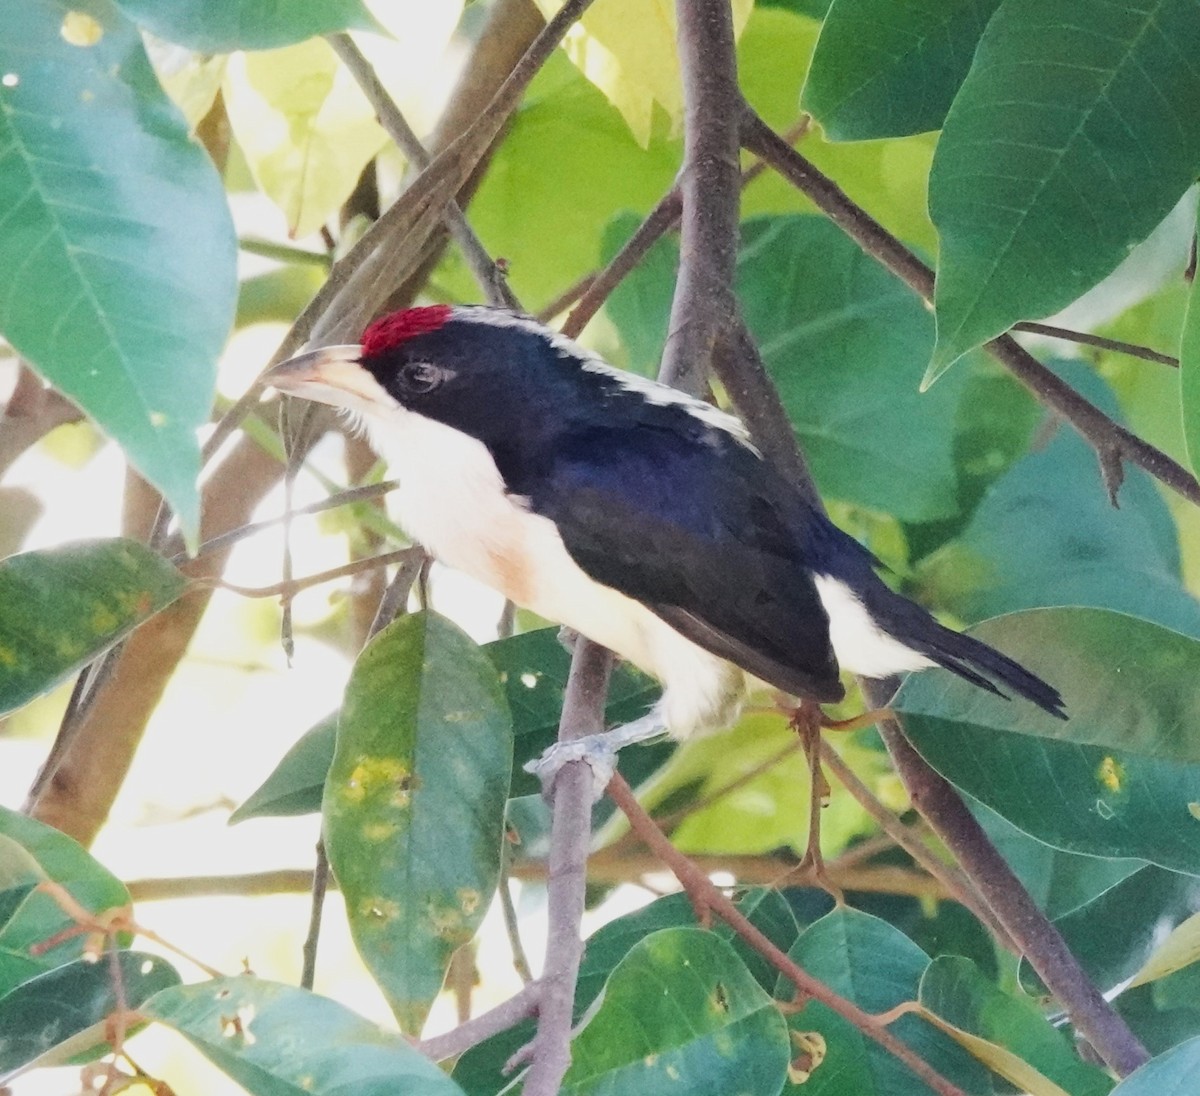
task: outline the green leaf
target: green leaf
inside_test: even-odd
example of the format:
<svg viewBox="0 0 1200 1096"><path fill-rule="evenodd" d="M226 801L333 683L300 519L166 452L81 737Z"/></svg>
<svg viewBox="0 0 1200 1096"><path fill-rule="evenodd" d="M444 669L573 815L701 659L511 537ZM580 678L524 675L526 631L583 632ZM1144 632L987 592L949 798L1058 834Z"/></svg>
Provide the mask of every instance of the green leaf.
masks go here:
<svg viewBox="0 0 1200 1096"><path fill-rule="evenodd" d="M147 1001L141 1010L145 1015L177 1030L209 1059L254 1096L409 1096L462 1096L462 1090L400 1035L379 1028L334 1001L300 989L243 975L165 990Z"/></svg>
<svg viewBox="0 0 1200 1096"><path fill-rule="evenodd" d="M228 822L232 825L255 817L283 817L313 813L320 810L325 781L334 755L338 720L336 711L320 721L303 734L287 752L264 782L230 815Z"/></svg>
<svg viewBox="0 0 1200 1096"><path fill-rule="evenodd" d="M923 600L949 608L962 619L974 621L1018 609L1057 605L1088 605L1130 613L1200 637L1200 604L1181 587L1178 535L1172 515L1152 479L1140 469L1129 467L1120 494L1120 510L1110 506L1093 450L1072 431L1060 428L1048 445L1016 462L986 493L961 536L921 564L916 585ZM1058 365L1062 377L1106 411L1116 411L1111 391L1083 364Z"/></svg>
<svg viewBox="0 0 1200 1096"><path fill-rule="evenodd" d="M15 812L0 808L0 834L21 846L32 858L45 878L61 885L85 909L97 913L129 904L130 898L125 886L94 859L74 840L55 829ZM0 993L4 993L35 975L70 961L81 954L85 942L81 934L33 957L30 951L33 946L44 943L74 923L49 894L38 892L28 896L0 931Z"/></svg>
<svg viewBox="0 0 1200 1096"><path fill-rule="evenodd" d="M844 907L826 915L803 931L788 955L806 971L869 1013L883 1012L917 997L919 981L929 964L929 957L900 931L882 920ZM820 1002L810 1001L803 1009L789 1017L789 1027L796 1032L815 1032L824 1037L827 1053L805 1084L789 1090L805 1096L839 1096L853 1092L857 1096L883 1096L926 1091L900 1062ZM914 1015L905 1015L889 1026L889 1031L914 1049L928 1063L967 1092L990 1092L986 1072L947 1036ZM779 992L791 997L790 983L781 978Z"/></svg>
<svg viewBox="0 0 1200 1096"><path fill-rule="evenodd" d="M1194 277L1189 290L1187 309L1180 344L1180 394L1185 442L1188 458L1193 470L1200 474L1200 287Z"/></svg>
<svg viewBox="0 0 1200 1096"><path fill-rule="evenodd" d="M218 5L201 0L115 0L132 19L157 36L204 53L223 53L238 50L260 50L283 46L315 36L348 29L374 29L377 25L360 0L289 0L285 3L256 0L223 0Z"/></svg>
<svg viewBox="0 0 1200 1096"><path fill-rule="evenodd" d="M1030 998L1006 994L985 978L970 960L959 956L944 956L935 959L921 978L919 1000L923 1006L955 1027L1005 1049L1073 1096L1102 1096L1112 1088L1113 1081L1101 1070L1081 1060L1069 1040L1044 1017ZM981 1060L1019 1085L1020 1078L1007 1074L1000 1059L979 1056Z"/></svg>
<svg viewBox="0 0 1200 1096"><path fill-rule="evenodd" d="M152 73L137 29L107 0L32 0L12 8L0 46L0 208L0 330L15 350L116 440L139 471L167 497L190 536L199 520L197 428L207 420L213 396L216 360L231 326L236 298L236 241L219 175Z"/></svg>
<svg viewBox="0 0 1200 1096"><path fill-rule="evenodd" d="M5 928L26 898L38 884L47 878L34 856L12 837L0 832L0 933Z"/></svg>
<svg viewBox="0 0 1200 1096"><path fill-rule="evenodd" d="M541 795L540 781L522 768L525 762L535 759L556 740L565 686L570 667L570 656L559 640L557 628L544 628L485 644L482 649L495 666L514 720L515 755L510 796ZM253 817L289 816L320 811L326 775L334 753L337 717L336 712L306 732L285 755L265 781L230 817L231 824ZM619 664L612 673L606 708L606 723L616 725L639 717L657 699L661 691L655 682L627 664ZM624 753L619 769L636 786L675 749L671 743L658 743Z"/></svg>
<svg viewBox="0 0 1200 1096"><path fill-rule="evenodd" d="M930 210L942 241L936 293L938 340L928 376L931 380L966 351L1003 332L1015 321L1044 317L1062 308L1104 277L1167 215L1200 170L1200 113L1191 108L1200 97L1200 71L1193 62L1200 49L1200 16L1195 0L1142 0L1138 3L1081 5L1075 0L1004 0L983 33L971 68L946 119L930 178Z"/></svg>
<svg viewBox="0 0 1200 1096"><path fill-rule="evenodd" d="M1124 882L1151 868L1145 861L1127 858L1104 858L1065 852L1032 837L983 804L967 797L970 809L1038 906L1053 921L1077 911L1090 909L1095 901ZM1119 950L1110 934L1104 933L1111 951Z"/></svg>
<svg viewBox="0 0 1200 1096"><path fill-rule="evenodd" d="M472 938L486 911L497 884L512 756L511 719L490 660L467 636L443 618L425 613L400 618L376 636L359 656L347 688L324 799L326 848L343 894L355 944L405 1031L418 1033L454 950Z"/></svg>
<svg viewBox="0 0 1200 1096"><path fill-rule="evenodd" d="M927 521L957 513L957 475L954 460L955 417L963 381L921 395L917 386L934 337L932 319L916 295L867 256L836 227L821 217L756 218L745 224L736 285L745 315L824 495L911 521Z"/></svg>
<svg viewBox="0 0 1200 1096"><path fill-rule="evenodd" d="M802 106L818 119L830 137L841 142L910 135L940 128L951 103L969 69L977 43L1000 0L944 0L931 4L922 0L836 0L825 17L803 93Z"/></svg>
<svg viewBox="0 0 1200 1096"><path fill-rule="evenodd" d="M942 775L1038 839L1067 850L1109 857L1139 857L1176 870L1200 871L1200 743L1192 732L1200 717L1200 642L1139 619L1098 609L1062 608L1016 613L987 622L971 632L1052 681L1063 693L1069 718L1060 721L1028 703L993 696L940 669L910 675L893 701L915 746ZM1053 789L1053 794L1035 794L1034 789Z"/></svg>
<svg viewBox="0 0 1200 1096"><path fill-rule="evenodd" d="M1126 1078L1112 1090L1113 1096L1189 1096L1194 1091L1196 1078L1200 1073L1200 1036L1172 1048L1144 1065Z"/></svg>
<svg viewBox="0 0 1200 1096"><path fill-rule="evenodd" d="M665 928L698 927L694 910L684 893L675 893L659 899L638 910L609 922L587 939L576 989L573 1014L575 1023L579 1023L600 994L609 976L631 950L649 935ZM512 1055L533 1036L534 1022L529 1020L466 1051L454 1066L453 1077L470 1096L492 1096L510 1081L503 1068ZM738 909L780 949L786 951L796 939L797 925L789 904L777 890L753 887L735 898ZM729 944L764 990L771 991L779 973L723 923L715 922L711 931Z"/></svg>
<svg viewBox="0 0 1200 1096"><path fill-rule="evenodd" d="M120 951L115 958L120 970L120 993L114 984L113 957L105 955L99 962L85 958L45 971L0 998L0 1076L34 1064L61 1064L78 1055L107 1043L104 1020L117 1009L137 1009L148 997L180 981L178 973L167 961L157 956L131 951Z"/></svg>
<svg viewBox="0 0 1200 1096"><path fill-rule="evenodd" d="M776 1006L727 943L705 930L672 927L653 933L634 946L609 977L599 1009L572 1043L572 1063L560 1089L565 1096L593 1094L641 1096L645 1093L675 1089L697 1095L727 1096L728 1092L773 1096L782 1089L790 1056L786 1025Z"/></svg>
<svg viewBox="0 0 1200 1096"><path fill-rule="evenodd" d="M180 596L187 586L184 577L161 557L133 540L81 542L61 548L19 554L0 562L0 713L12 710L46 692Z"/></svg>

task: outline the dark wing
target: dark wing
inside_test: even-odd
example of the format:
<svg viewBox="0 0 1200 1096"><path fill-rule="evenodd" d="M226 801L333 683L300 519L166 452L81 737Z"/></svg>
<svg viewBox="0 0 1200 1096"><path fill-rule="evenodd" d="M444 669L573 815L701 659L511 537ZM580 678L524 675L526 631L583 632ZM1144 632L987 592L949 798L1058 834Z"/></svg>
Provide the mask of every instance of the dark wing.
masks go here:
<svg viewBox="0 0 1200 1096"><path fill-rule="evenodd" d="M641 425L635 429L596 427L579 434L525 485L533 510L555 521L569 554L590 577L643 603L692 642L785 691L825 702L839 701L844 694L830 642L828 618L805 563L803 537L781 512L795 513L802 500L789 496L781 507L779 491L792 491L757 455L721 430L706 427L687 433Z"/></svg>

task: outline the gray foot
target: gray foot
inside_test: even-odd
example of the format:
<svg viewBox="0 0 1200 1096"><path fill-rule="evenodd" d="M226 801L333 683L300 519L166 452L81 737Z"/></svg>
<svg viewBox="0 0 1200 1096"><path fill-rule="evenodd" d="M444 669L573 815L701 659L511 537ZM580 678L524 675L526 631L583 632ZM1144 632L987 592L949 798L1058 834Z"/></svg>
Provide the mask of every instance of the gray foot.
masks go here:
<svg viewBox="0 0 1200 1096"><path fill-rule="evenodd" d="M653 710L642 718L606 731L563 742L557 742L546 750L541 757L525 766L526 771L538 776L545 791L550 789L558 773L565 764L576 761L584 761L592 770L594 800L600 797L616 769L618 751L628 745L658 737L666 732L666 726L658 712Z"/></svg>

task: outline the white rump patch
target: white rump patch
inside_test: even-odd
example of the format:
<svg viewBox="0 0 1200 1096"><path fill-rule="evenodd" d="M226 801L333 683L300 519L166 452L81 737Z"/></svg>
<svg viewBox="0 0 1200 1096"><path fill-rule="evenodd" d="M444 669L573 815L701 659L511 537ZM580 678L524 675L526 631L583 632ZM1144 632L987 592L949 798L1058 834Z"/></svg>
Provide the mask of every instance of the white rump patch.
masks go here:
<svg viewBox="0 0 1200 1096"><path fill-rule="evenodd" d="M927 668L936 665L931 659L907 646L884 631L870 616L862 602L845 583L827 575L813 575L817 591L830 620L830 639L840 668L871 678L881 678L903 672Z"/></svg>

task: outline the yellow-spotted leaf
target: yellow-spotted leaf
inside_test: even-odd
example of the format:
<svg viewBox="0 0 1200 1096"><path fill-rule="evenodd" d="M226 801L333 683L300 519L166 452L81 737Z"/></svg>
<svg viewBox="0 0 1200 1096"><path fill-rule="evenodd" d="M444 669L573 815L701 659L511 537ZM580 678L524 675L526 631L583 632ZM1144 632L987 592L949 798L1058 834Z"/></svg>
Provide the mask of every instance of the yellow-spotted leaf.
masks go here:
<svg viewBox="0 0 1200 1096"><path fill-rule="evenodd" d="M572 60L619 110L642 147L649 145L656 103L666 114L677 132L683 117L683 97L677 48L674 0L598 0L568 33L564 46ZM753 9L752 0L733 0L735 32L740 33ZM560 0L535 0L548 19L562 6Z"/></svg>
<svg viewBox="0 0 1200 1096"><path fill-rule="evenodd" d="M487 910L498 880L503 829L512 758L512 723L495 668L483 651L449 621L423 612L399 619L376 636L359 657L347 687L323 803L326 842L330 861L342 890L355 943L406 1033L418 1034L431 1002L440 989L451 953L472 937Z"/></svg>
<svg viewBox="0 0 1200 1096"><path fill-rule="evenodd" d="M233 130L258 185L284 213L291 236L302 237L318 230L351 193L364 166L386 144L386 137L361 91L324 40L313 40L276 50L231 56L223 88Z"/></svg>
<svg viewBox="0 0 1200 1096"><path fill-rule="evenodd" d="M187 582L174 566L136 541L116 539L78 543L57 549L24 553L0 562L0 713L10 711L43 694L181 595Z"/></svg>

